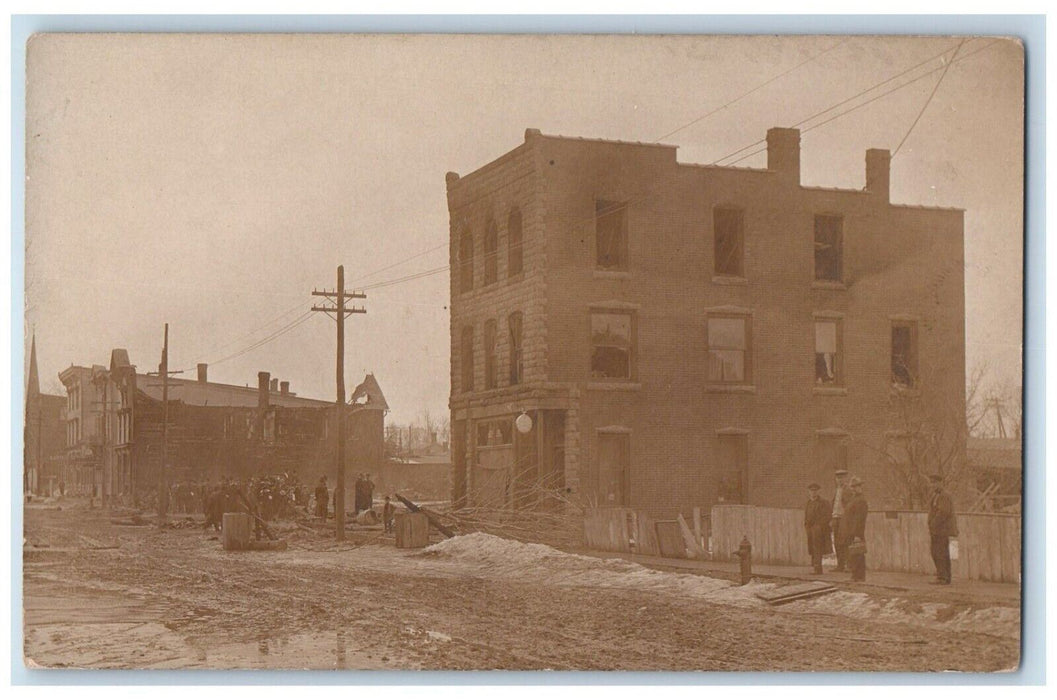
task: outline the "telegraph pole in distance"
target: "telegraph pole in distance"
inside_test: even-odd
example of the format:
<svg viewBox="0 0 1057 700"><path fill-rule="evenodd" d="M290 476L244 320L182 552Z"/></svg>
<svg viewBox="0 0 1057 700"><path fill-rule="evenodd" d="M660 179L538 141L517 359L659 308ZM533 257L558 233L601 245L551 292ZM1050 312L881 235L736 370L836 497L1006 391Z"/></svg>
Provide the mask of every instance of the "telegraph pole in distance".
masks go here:
<svg viewBox="0 0 1057 700"><path fill-rule="evenodd" d="M364 307L346 307L345 303L347 299L366 299L366 294L362 292L345 293L343 265L337 267L337 287L334 291L320 290L313 290L312 295L325 297L334 302L335 306L313 306L311 311L324 312L336 319L337 331L336 381L337 389L336 410L337 472L337 481L335 491L335 510L336 538L339 542L345 539L345 426L344 420L345 400L344 367L344 320L347 315L355 313L367 313Z"/></svg>
<svg viewBox="0 0 1057 700"><path fill-rule="evenodd" d="M168 368L168 323L164 324L164 341L159 369L156 375L162 378L163 425L162 454L158 491L158 521L160 527L167 521L168 507L168 481L167 462L169 415L168 392L168 378L170 374L182 373L182 370L170 372Z"/></svg>

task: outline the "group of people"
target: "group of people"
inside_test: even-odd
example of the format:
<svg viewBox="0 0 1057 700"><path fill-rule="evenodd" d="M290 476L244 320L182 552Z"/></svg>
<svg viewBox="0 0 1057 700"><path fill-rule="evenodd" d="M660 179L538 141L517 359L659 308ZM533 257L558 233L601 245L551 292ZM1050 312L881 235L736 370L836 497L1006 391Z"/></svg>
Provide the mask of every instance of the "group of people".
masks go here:
<svg viewBox="0 0 1057 700"><path fill-rule="evenodd" d="M863 491L864 482L854 475L849 480L847 469L838 469L835 473L835 489L832 503L820 496L821 486L817 483L811 483L808 488L810 494L804 510L804 524L813 573L823 573L822 560L825 555L836 553L836 566L834 572L850 572L852 581L865 581L866 567L866 539L865 534L868 504ZM957 527L952 498L943 488L943 476L935 474L929 477L932 488L929 501L928 525L932 558L936 568L935 584L946 585L951 584L950 537L957 536Z"/></svg>
<svg viewBox="0 0 1057 700"><path fill-rule="evenodd" d="M354 517L373 508L375 483L372 481L370 473L359 473L354 485L353 513ZM325 474L320 479L314 491L315 507L315 516L324 521L328 519L330 510L328 505L332 500L335 513L337 509L337 489L331 495ZM392 515L392 507L389 497L386 496L383 511L383 521L387 514Z"/></svg>

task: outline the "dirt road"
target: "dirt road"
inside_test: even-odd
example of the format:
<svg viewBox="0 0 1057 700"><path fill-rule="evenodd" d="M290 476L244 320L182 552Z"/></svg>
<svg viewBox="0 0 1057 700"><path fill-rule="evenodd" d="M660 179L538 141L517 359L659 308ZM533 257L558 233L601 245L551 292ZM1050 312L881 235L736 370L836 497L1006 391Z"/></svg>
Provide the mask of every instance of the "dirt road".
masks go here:
<svg viewBox="0 0 1057 700"><path fill-rule="evenodd" d="M290 526L288 551L225 553L216 538L199 527L172 530L112 525L105 511L77 507L26 509L24 581L26 662L32 667L161 668L636 670L1009 670L1019 659L1019 611L1001 606L945 605L846 592L772 609L754 596L772 583L743 587L703 576L654 571L629 562L584 557L477 534L450 540L425 553L400 550L372 535L343 545Z"/></svg>

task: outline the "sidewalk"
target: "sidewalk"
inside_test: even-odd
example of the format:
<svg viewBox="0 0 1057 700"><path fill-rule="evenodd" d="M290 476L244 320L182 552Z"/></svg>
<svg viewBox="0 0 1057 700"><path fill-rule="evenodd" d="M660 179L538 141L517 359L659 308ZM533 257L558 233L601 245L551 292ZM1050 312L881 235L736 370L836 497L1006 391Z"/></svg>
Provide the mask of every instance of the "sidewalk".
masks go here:
<svg viewBox="0 0 1057 700"><path fill-rule="evenodd" d="M753 577L760 580L774 579L775 583L799 581L823 581L844 590L852 590L887 596L911 598L917 600L949 603L1021 607L1021 590L1018 584L956 579L948 586L931 585L932 575L867 570L867 582L851 582L848 573L829 573L829 566L825 567L826 574L813 574L809 565L795 566L754 564L752 568ZM620 558L657 570L704 575L732 580L740 580L740 562L677 559L624 553L583 550L576 553L606 559Z"/></svg>

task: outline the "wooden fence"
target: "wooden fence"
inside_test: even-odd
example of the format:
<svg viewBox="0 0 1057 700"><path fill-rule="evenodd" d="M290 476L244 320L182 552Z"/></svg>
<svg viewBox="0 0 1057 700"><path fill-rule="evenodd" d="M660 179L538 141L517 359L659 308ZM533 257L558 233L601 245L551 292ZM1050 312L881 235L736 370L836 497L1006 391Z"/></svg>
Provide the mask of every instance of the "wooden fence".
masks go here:
<svg viewBox="0 0 1057 700"><path fill-rule="evenodd" d="M587 510L584 519L584 541L587 548L595 550L644 554L652 556L661 556L662 552L657 530L657 521L643 514L626 507L601 507Z"/></svg>
<svg viewBox="0 0 1057 700"><path fill-rule="evenodd" d="M798 509L724 505L713 507L711 513L712 555L715 560L731 560L742 538L747 536L753 548L753 560L760 563L810 565L803 525L803 511ZM958 515L957 553L952 561L952 575L957 578L1019 583L1021 567L1021 524L1019 515L974 513ZM879 511L868 514L866 530L867 564L869 569L928 574L934 573L926 513L906 511Z"/></svg>

